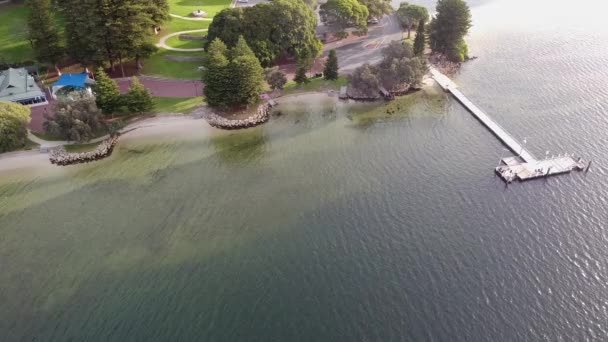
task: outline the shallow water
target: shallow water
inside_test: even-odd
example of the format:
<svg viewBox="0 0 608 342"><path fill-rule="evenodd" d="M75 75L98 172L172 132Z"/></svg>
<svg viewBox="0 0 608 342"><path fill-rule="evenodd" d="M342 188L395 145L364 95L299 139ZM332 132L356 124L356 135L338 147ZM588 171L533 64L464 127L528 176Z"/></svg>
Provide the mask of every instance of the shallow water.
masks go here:
<svg viewBox="0 0 608 342"><path fill-rule="evenodd" d="M126 137L112 157L99 163L63 168L47 167L0 173L0 335L2 341L128 340L207 341L603 341L608 340L607 197L607 130L608 30L600 19L601 5L585 0L574 8L566 3L542 0L534 3L500 0L481 2L473 10L476 22L468 44L479 59L467 64L456 78L464 93L519 138L527 137L529 149L536 154L576 153L595 162L589 172L506 186L492 173L504 147L453 100L437 95L421 96L415 105L403 103L396 114L372 113L369 107L337 103L328 97L302 96L283 101L282 114L266 125L243 132L218 132L197 123L166 136ZM525 5L544 14L518 12L515 24L511 12Z"/></svg>

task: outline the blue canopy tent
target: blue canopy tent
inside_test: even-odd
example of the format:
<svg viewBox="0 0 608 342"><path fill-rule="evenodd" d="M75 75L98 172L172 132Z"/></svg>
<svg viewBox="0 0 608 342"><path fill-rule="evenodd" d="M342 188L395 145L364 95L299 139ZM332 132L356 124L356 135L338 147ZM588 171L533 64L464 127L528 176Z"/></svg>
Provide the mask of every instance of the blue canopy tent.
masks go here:
<svg viewBox="0 0 608 342"><path fill-rule="evenodd" d="M92 92L90 88L91 85L95 84L95 81L89 78L87 73L73 74L62 74L58 81L53 84L52 89L52 94L53 98L57 98L57 94L59 90L62 90L60 95L66 95L70 92L74 91L90 95L92 95Z"/></svg>

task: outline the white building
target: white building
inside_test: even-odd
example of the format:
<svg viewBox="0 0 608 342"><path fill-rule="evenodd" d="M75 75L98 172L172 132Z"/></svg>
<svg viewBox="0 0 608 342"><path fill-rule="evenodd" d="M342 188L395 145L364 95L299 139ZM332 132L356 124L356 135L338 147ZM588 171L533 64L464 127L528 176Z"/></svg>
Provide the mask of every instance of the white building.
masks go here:
<svg viewBox="0 0 608 342"><path fill-rule="evenodd" d="M48 104L45 93L39 88L34 79L24 68L18 69L10 68L1 72L0 73L0 101L14 102L24 104L22 105L35 106Z"/></svg>

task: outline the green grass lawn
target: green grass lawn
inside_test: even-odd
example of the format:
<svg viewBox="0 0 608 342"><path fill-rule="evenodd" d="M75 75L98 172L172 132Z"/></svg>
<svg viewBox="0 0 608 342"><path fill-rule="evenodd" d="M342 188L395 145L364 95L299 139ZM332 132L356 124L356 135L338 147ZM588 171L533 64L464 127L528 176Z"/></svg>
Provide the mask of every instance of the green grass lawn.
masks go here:
<svg viewBox="0 0 608 342"><path fill-rule="evenodd" d="M186 49L195 48L202 48L204 43L204 41L200 40L180 40L178 35L173 37L169 38L166 43L168 46L176 48L188 48Z"/></svg>
<svg viewBox="0 0 608 342"><path fill-rule="evenodd" d="M143 74L147 75L181 79L201 79L201 74L197 67L201 66L201 62L176 62L165 59L165 56L169 55L186 56L195 56L197 55L202 56L204 52L183 52L169 51L161 49L161 50L152 56L144 62Z"/></svg>
<svg viewBox="0 0 608 342"><path fill-rule="evenodd" d="M59 137L53 136L44 132L41 132L31 131L32 134L37 137L43 140L50 141L62 141L65 140L61 137Z"/></svg>
<svg viewBox="0 0 608 342"><path fill-rule="evenodd" d="M170 10L172 14L188 17L191 13L199 9L207 12L207 18L211 18L217 14L221 10L230 6L232 0L169 0Z"/></svg>
<svg viewBox="0 0 608 342"><path fill-rule="evenodd" d="M182 98L162 97L154 97L155 106L153 112L156 113L181 113L188 114L195 108L203 105L204 99L203 97Z"/></svg>
<svg viewBox="0 0 608 342"><path fill-rule="evenodd" d="M64 145L65 150L68 152L73 153L88 152L93 150L102 142L96 142L98 143L80 144L74 144Z"/></svg>
<svg viewBox="0 0 608 342"><path fill-rule="evenodd" d="M33 60L33 52L27 37L27 20L28 10L26 6L22 5L0 5L0 62L21 62L29 60Z"/></svg>
<svg viewBox="0 0 608 342"><path fill-rule="evenodd" d="M343 86L347 85L348 82L346 76L340 76L337 80L333 81L329 81L322 78L312 78L308 83L300 85L297 84L293 81L289 81L285 86L283 92L284 95L301 92L320 91L326 91L332 89L337 91Z"/></svg>
<svg viewBox="0 0 608 342"><path fill-rule="evenodd" d="M159 40L162 37L175 32L187 31L203 29L207 29L211 23L211 21L195 21L185 20L177 18L171 18L163 27L158 36Z"/></svg>

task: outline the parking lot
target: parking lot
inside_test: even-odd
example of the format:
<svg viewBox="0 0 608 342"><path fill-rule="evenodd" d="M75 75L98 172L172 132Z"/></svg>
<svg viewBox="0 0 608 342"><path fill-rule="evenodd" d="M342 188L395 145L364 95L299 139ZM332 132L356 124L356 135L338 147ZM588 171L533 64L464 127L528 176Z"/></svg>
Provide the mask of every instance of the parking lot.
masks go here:
<svg viewBox="0 0 608 342"><path fill-rule="evenodd" d="M247 7L254 6L260 3L266 3L270 1L268 0L248 0L248 2L239 2L245 0L235 0L236 6L234 7Z"/></svg>

